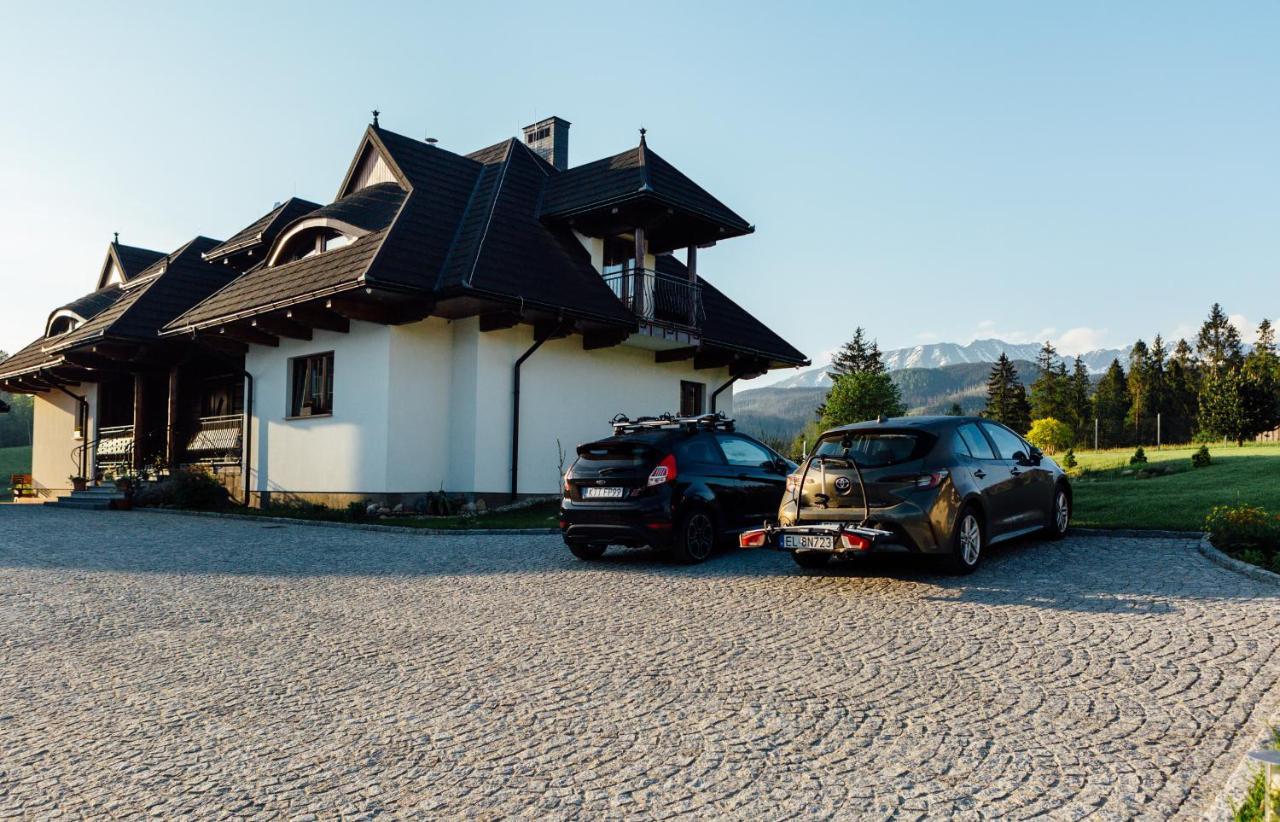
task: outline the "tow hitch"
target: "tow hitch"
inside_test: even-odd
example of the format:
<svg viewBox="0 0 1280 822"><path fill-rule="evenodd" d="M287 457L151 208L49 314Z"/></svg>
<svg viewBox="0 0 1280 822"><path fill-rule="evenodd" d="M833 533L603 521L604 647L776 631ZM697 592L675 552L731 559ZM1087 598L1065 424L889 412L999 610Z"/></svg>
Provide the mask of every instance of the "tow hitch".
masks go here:
<svg viewBox="0 0 1280 822"><path fill-rule="evenodd" d="M870 553L880 540L892 536L892 532L868 526L837 523L821 523L812 525L786 526L767 525L763 528L745 531L739 535L739 547L745 549L761 548L791 553L796 551L829 553L834 555Z"/></svg>

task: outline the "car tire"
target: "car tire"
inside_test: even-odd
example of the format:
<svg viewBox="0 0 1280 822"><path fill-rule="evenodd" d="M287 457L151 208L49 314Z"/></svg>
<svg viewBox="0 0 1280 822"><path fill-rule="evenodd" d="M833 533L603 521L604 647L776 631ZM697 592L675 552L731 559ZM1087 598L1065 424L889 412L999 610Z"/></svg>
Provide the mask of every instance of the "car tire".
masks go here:
<svg viewBox="0 0 1280 822"><path fill-rule="evenodd" d="M1055 489L1052 503L1048 515L1048 521L1046 525L1046 531L1050 539L1059 540L1065 537L1068 533L1072 511L1072 502L1071 497L1065 486L1059 484Z"/></svg>
<svg viewBox="0 0 1280 822"><path fill-rule="evenodd" d="M682 514L677 523L671 547L671 555L676 561L686 564L695 564L706 560L715 549L718 531L714 515L707 508L695 507Z"/></svg>
<svg viewBox="0 0 1280 822"><path fill-rule="evenodd" d="M820 569L826 566L831 558L831 554L821 551L798 551L792 553L792 557L795 563L803 568L810 569Z"/></svg>
<svg viewBox="0 0 1280 822"><path fill-rule="evenodd" d="M592 561L601 558L607 549L607 545L599 543L570 543L568 546L570 551L576 558L586 561Z"/></svg>
<svg viewBox="0 0 1280 822"><path fill-rule="evenodd" d="M957 574L970 574L980 565L987 547L985 524L978 508L972 504L963 507L957 517L951 540L951 551L948 561L949 570Z"/></svg>

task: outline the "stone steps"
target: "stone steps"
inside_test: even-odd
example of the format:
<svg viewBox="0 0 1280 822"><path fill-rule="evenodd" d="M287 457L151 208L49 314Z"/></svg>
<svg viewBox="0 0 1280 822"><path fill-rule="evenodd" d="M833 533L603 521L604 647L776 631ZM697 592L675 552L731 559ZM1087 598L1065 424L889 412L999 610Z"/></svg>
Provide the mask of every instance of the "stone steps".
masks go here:
<svg viewBox="0 0 1280 822"><path fill-rule="evenodd" d="M113 486L95 486L82 491L76 491L66 496L60 496L56 500L44 503L46 506L70 509L89 510L109 510L113 501L124 499L124 495Z"/></svg>

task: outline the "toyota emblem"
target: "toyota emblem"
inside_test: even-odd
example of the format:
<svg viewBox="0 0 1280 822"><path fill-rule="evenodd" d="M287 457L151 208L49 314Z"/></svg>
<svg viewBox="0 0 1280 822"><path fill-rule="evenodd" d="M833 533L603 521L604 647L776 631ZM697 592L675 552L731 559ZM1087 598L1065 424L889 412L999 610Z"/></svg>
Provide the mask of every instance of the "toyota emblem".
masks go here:
<svg viewBox="0 0 1280 822"><path fill-rule="evenodd" d="M836 479L834 484L837 492L842 495L846 495L850 493L852 489L852 483L849 478L841 476Z"/></svg>

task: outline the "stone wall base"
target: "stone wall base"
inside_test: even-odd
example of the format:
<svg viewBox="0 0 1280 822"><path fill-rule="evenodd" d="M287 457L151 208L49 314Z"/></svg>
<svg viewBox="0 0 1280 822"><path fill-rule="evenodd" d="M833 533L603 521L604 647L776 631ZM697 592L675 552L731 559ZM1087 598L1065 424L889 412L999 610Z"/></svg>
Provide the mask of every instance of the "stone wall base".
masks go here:
<svg viewBox="0 0 1280 822"><path fill-rule="evenodd" d="M318 504L336 510L344 510L352 503L372 504L393 509L400 504L406 513L412 513L425 506L428 496L436 492L361 493L345 492L305 492L271 491L269 492L251 492L251 506L258 508L304 504ZM517 502L549 498L547 494L520 494L513 499L509 493L499 492L448 492L449 497L476 504L483 502L483 507L491 509ZM240 493L232 492L238 500Z"/></svg>

